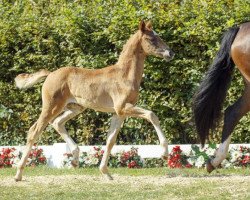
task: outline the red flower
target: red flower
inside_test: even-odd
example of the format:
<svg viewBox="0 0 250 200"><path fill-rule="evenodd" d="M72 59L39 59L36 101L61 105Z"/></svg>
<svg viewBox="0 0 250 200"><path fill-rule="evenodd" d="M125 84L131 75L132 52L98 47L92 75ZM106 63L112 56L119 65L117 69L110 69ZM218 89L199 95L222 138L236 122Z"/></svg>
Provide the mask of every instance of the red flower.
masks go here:
<svg viewBox="0 0 250 200"><path fill-rule="evenodd" d="M5 164L8 166L10 165L10 161L8 159Z"/></svg>
<svg viewBox="0 0 250 200"><path fill-rule="evenodd" d="M248 155L244 156L243 161L242 159L242 164L246 164L250 163L250 156L246 156Z"/></svg>
<svg viewBox="0 0 250 200"><path fill-rule="evenodd" d="M123 158L126 160L128 160L130 156L130 153L128 152L124 152L123 154Z"/></svg>
<svg viewBox="0 0 250 200"><path fill-rule="evenodd" d="M3 153L5 154L9 154L11 151L11 149L9 148L3 148Z"/></svg>
<svg viewBox="0 0 250 200"><path fill-rule="evenodd" d="M187 163L185 167L188 168L192 168L192 165L189 163Z"/></svg>
<svg viewBox="0 0 250 200"><path fill-rule="evenodd" d="M179 154L175 154L174 157L175 160L179 160L181 157L181 155Z"/></svg>
<svg viewBox="0 0 250 200"><path fill-rule="evenodd" d="M128 168L135 168L137 165L136 161L130 161L132 162L128 163Z"/></svg>
<svg viewBox="0 0 250 200"><path fill-rule="evenodd" d="M180 149L180 146L176 146L173 148L173 152L179 152L179 153L183 151Z"/></svg>
<svg viewBox="0 0 250 200"><path fill-rule="evenodd" d="M172 150L172 151L169 155L168 163L167 163L170 168L178 168L187 167L191 167L191 166L186 160L186 156L183 154L181 148L180 150L180 146L175 146Z"/></svg>
<svg viewBox="0 0 250 200"><path fill-rule="evenodd" d="M45 157L39 157L39 161L43 162L47 159Z"/></svg>

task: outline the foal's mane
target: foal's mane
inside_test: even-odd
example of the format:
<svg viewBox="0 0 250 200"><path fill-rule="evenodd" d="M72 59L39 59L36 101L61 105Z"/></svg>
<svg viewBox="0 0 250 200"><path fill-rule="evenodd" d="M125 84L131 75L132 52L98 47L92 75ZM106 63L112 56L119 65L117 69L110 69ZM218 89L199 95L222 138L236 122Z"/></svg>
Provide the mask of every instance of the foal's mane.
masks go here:
<svg viewBox="0 0 250 200"><path fill-rule="evenodd" d="M124 44L123 49L119 57L117 64L121 64L128 61L129 60L130 60L135 53L135 52L139 50L138 47L138 43L140 42L141 38L141 32L139 31L138 30L135 34L131 35L127 42Z"/></svg>

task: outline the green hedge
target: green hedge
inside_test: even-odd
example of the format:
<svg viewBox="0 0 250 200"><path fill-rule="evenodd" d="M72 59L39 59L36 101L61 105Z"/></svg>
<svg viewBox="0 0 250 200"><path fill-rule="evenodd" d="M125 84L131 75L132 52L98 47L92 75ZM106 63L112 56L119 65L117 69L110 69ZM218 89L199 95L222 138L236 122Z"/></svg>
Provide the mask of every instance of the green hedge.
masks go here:
<svg viewBox="0 0 250 200"><path fill-rule="evenodd" d="M224 30L236 24L249 20L250 4L243 0L230 0L226 1L210 0L174 0L170 1L162 0L107 0L80 0L76 1L70 0L18 0L2 0L0 7L0 107L0 145L11 145L24 144L27 130L37 118L41 109L41 85L37 85L33 88L23 91L16 89L13 80L16 75L23 72L34 72L42 68L54 70L64 66L74 66L92 68L100 68L115 63L125 42L138 28L138 24L141 19L151 20L154 26L154 30L169 44L176 54L175 59L168 63L160 59L152 57L147 58L145 65L145 75L141 87L140 99L138 105L152 110L159 116L163 130L171 143L193 143L198 141L192 119L191 104L193 94L219 47L220 38ZM104 144L110 121L110 114L96 112L88 110L67 124L67 128L75 141L82 144ZM128 118L118 137L118 144L154 144L159 142L152 125L142 119ZM244 117L234 132L232 142L237 143L250 142L249 130L250 126L250 118ZM238 72L236 72L229 91L225 107L232 103L240 96L242 88L242 80ZM40 138L39 143L48 144L62 141L59 135L49 126ZM221 128L211 137L215 142L219 142L221 135Z"/></svg>

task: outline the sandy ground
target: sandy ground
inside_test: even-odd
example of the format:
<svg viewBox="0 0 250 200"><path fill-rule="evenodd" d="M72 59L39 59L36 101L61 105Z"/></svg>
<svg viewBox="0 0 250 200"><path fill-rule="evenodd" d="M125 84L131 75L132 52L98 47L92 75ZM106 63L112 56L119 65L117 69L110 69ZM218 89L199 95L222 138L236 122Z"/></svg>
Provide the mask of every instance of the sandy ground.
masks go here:
<svg viewBox="0 0 250 200"><path fill-rule="evenodd" d="M3 177L0 181L0 188L4 188L5 192L1 198L1 191L0 194L0 199L17 199L59 199L68 199L68 193L76 199L83 199L82 195L92 200L107 199L116 199L125 200L129 199L140 200L164 199L179 200L185 199L196 200L211 200L216 199L231 200L248 200L250 196L250 176L238 175L222 175L193 177L173 176L153 176L149 175L137 176L114 174L113 175L114 180L110 181L101 175L53 175L31 176L25 175L22 182L15 182L13 176ZM112 191L108 198L102 198L106 195L108 191ZM13 196L10 195L12 188L13 190ZM130 199L131 193L134 194Z"/></svg>
<svg viewBox="0 0 250 200"><path fill-rule="evenodd" d="M240 183L245 185L249 185L250 190L250 176L241 176L237 175L223 176L194 177L184 177L176 176L178 177L156 176L123 176L114 174L113 176L114 180L110 181L101 176L85 175L60 175L62 176L57 175L37 176L25 176L21 182L15 182L13 177L6 177L0 180L0 185L3 186L31 186L35 184L50 185L50 184L57 185L63 185L77 182L88 183L98 183L121 184L127 184L136 186L139 185L149 185L147 184L158 186L162 186L170 184L173 185L188 185L192 183L203 181L207 181L211 183L216 182L228 183L228 184L232 183L235 184Z"/></svg>

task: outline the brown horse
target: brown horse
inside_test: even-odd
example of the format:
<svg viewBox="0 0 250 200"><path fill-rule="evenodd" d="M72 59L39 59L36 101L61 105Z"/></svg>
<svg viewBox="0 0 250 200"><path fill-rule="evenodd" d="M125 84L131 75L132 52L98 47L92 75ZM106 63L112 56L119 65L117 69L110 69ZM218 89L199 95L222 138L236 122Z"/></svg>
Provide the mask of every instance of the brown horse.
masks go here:
<svg viewBox="0 0 250 200"><path fill-rule="evenodd" d="M207 171L212 172L226 157L230 142L232 132L239 121L250 109L250 22L241 24L240 26L231 28L225 33L221 43L220 49L213 63L202 82L194 98L193 107L196 128L201 140L202 146L204 146L205 141L209 134L210 130L213 130L218 124L221 114L222 106L225 99L228 88L231 81L231 76L235 65L237 66L243 77L245 85L245 89L242 96L232 105L227 108L224 115L224 124L222 134L222 143L221 143L214 159L208 161L207 166Z"/></svg>
<svg viewBox="0 0 250 200"><path fill-rule="evenodd" d="M170 49L152 29L151 23L146 23L142 21L139 26L139 30L133 35L130 38L124 46L121 54L116 64L100 69L91 70L91 69L68 67L61 68L51 73L45 70L32 74L20 74L15 78L16 84L19 88L28 88L47 77L42 88L42 111L38 119L30 129L28 133L26 149L23 154L14 180L19 181L22 179L22 173L31 149L35 141L47 125L50 123L63 138L69 146L73 156L72 164L77 167L79 163L79 149L67 132L64 126L66 122L74 117L88 108L103 112L109 112L114 113L111 123L107 138L107 146L100 165L100 171L110 179L112 179L108 172L107 164L111 150L116 140L118 132L125 118L130 116L144 118L153 124L159 138L162 149L162 156L166 157L168 153L168 144L157 117L152 111L146 110L135 105L137 101L139 93L139 89L144 69L144 62L147 55L153 55L164 58L167 61L172 60L174 53Z"/></svg>

